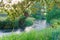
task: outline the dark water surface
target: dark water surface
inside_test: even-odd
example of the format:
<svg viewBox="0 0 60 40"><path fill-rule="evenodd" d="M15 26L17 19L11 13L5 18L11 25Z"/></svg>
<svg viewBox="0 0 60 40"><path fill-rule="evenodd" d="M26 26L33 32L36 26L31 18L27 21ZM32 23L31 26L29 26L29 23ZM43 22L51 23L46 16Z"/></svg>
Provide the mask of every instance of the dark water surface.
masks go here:
<svg viewBox="0 0 60 40"><path fill-rule="evenodd" d="M37 30L40 30L46 28L47 24L46 25L46 20L36 20L33 24L32 26L29 26ZM2 37L4 35L11 35L12 33L16 34L20 34L21 32L21 30L19 29L13 31L12 32L10 28L8 32L8 30L0 30L0 37Z"/></svg>

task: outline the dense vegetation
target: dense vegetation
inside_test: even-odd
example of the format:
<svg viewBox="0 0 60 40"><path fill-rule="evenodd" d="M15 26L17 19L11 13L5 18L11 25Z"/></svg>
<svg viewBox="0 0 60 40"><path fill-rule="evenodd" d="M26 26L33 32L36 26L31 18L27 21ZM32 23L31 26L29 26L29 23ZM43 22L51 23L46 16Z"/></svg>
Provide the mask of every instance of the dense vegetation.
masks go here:
<svg viewBox="0 0 60 40"><path fill-rule="evenodd" d="M6 12L7 13L7 19L3 21L0 22L1 26L0 29L8 29L8 28L21 28L24 29L26 26L29 26L33 24L33 22L35 19L41 19L41 17L42 16L39 10L42 8L38 7L38 5L40 6L40 2L37 1L35 2L35 1L29 0L28 2L27 0L24 1L22 3L19 2L17 4L10 5L10 4L3 4L3 1L1 3L2 4L2 7L0 7L1 10L0 12L2 13L2 12ZM5 5L4 7L3 5ZM37 5L37 4L39 4ZM30 2L30 3L29 3ZM31 6L31 7L30 6ZM35 7L36 6L36 7ZM31 11L31 12L30 12ZM41 16L40 16L41 15ZM4 17L5 18L5 17ZM32 19L32 20L31 19Z"/></svg>
<svg viewBox="0 0 60 40"><path fill-rule="evenodd" d="M24 30L25 28L25 27L33 25L34 21L38 19L40 20L44 19L42 20L46 20L47 23L49 23L49 27L51 28L47 28L39 31L32 31L27 33L23 32L22 34L16 35L17 34L13 35L13 34L10 36L6 36L2 38L0 38L0 40L60 40L60 30L59 32L60 26L60 0L25 0L21 2L19 2L16 4L12 4L11 6L10 2L11 3L12 0L11 1L9 0L8 0L8 4L4 4L3 1L3 0L0 2L1 7L0 5L0 17L1 15L2 14L6 14L6 15L4 18L3 16L1 17L0 18L0 29L15 29L20 28Z"/></svg>
<svg viewBox="0 0 60 40"><path fill-rule="evenodd" d="M0 29L4 29L13 28L20 28L24 29L25 27L29 25L29 26L33 24L32 21L34 21L34 19L41 19L39 20L43 19L47 20L48 23L52 23L50 22L54 19L58 19L56 20L60 19L60 10L59 12L60 8L60 4L59 6L60 1L58 0L59 1L54 0L50 1L52 0L47 1L49 0L41 0L43 1L39 0L25 0L20 3L19 1L17 4L9 4L10 3L12 2L10 1L9 0L7 5L6 3L5 5L2 0L0 3L1 3L0 10L1 10L0 13L5 13L3 12L7 13L7 17L6 15L7 19L5 20L0 22ZM33 20L30 19L34 18L33 19ZM4 16L4 18L5 18L5 17ZM28 18L29 18L29 19L28 20ZM2 18L2 20L3 20L3 19Z"/></svg>

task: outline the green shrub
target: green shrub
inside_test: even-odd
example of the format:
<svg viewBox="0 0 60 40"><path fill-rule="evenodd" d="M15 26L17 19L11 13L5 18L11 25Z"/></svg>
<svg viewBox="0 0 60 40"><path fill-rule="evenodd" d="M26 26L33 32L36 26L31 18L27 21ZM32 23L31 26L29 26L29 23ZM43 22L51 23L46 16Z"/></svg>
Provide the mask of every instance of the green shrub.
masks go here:
<svg viewBox="0 0 60 40"><path fill-rule="evenodd" d="M0 29L3 29L7 23L6 21L0 21Z"/></svg>
<svg viewBox="0 0 60 40"><path fill-rule="evenodd" d="M14 28L12 26L12 22L9 20L5 20L6 23L4 24L2 24L6 26L3 26L3 29L9 29ZM4 21L2 22L4 23Z"/></svg>
<svg viewBox="0 0 60 40"><path fill-rule="evenodd" d="M60 26L60 19L54 19L50 20L50 22L51 26L55 27L55 28L59 26Z"/></svg>
<svg viewBox="0 0 60 40"><path fill-rule="evenodd" d="M17 29L19 27L18 23L19 25L19 19L16 18L14 21L11 21L7 19L7 21L6 19L7 23L6 26L7 24L7 29L12 28L13 30L13 28Z"/></svg>
<svg viewBox="0 0 60 40"><path fill-rule="evenodd" d="M32 25L35 19L36 18L31 17L27 17L25 21L25 25L28 26Z"/></svg>
<svg viewBox="0 0 60 40"><path fill-rule="evenodd" d="M14 24L15 27L13 28L18 28L19 26L19 19L15 19Z"/></svg>
<svg viewBox="0 0 60 40"><path fill-rule="evenodd" d="M55 6L54 7L51 11L48 11L46 18L48 23L49 22L51 21L49 20L55 19L59 19L60 17L60 9Z"/></svg>
<svg viewBox="0 0 60 40"><path fill-rule="evenodd" d="M41 19L42 16L40 14L36 13L36 14L31 14L32 17L34 17L35 19ZM37 14L38 14L38 15Z"/></svg>
<svg viewBox="0 0 60 40"><path fill-rule="evenodd" d="M0 29L10 29L15 28L16 25L14 21L11 21L7 19L7 20L4 21L0 21Z"/></svg>

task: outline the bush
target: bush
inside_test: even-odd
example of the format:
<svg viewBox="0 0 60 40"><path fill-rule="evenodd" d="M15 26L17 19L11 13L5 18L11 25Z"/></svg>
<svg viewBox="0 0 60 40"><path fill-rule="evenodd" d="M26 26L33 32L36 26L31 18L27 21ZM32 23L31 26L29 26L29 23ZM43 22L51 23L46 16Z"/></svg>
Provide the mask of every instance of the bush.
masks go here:
<svg viewBox="0 0 60 40"><path fill-rule="evenodd" d="M31 26L33 23L35 19L36 18L31 17L27 17L24 24L27 26Z"/></svg>
<svg viewBox="0 0 60 40"><path fill-rule="evenodd" d="M14 28L19 28L19 19L15 19L14 24Z"/></svg>
<svg viewBox="0 0 60 40"><path fill-rule="evenodd" d="M28 33L24 32L21 34L16 35L18 34L16 34L8 36L7 36L0 38L0 40L60 40L60 27L59 27L55 29L51 28L47 28L43 30L37 31L36 29L35 31L33 30L29 32Z"/></svg>
<svg viewBox="0 0 60 40"><path fill-rule="evenodd" d="M34 17L35 19L41 19L42 16L41 16L42 15L37 13L36 14L31 14L32 17ZM38 15L37 14L38 14Z"/></svg>
<svg viewBox="0 0 60 40"><path fill-rule="evenodd" d="M51 26L55 28L59 26L60 26L60 19L54 19L50 20L50 22Z"/></svg>
<svg viewBox="0 0 60 40"><path fill-rule="evenodd" d="M3 29L7 23L6 21L0 21L0 29Z"/></svg>
<svg viewBox="0 0 60 40"><path fill-rule="evenodd" d="M54 7L50 12L49 10L46 18L48 23L49 22L50 22L51 19L59 19L60 17L60 9L55 6Z"/></svg>
<svg viewBox="0 0 60 40"><path fill-rule="evenodd" d="M4 21L0 21L0 29L12 29L15 28L13 29L21 28L22 29L26 27L27 26L28 26L32 25L35 19L36 18L30 17L25 18L24 16L17 18L13 21L12 21L9 19L8 18ZM22 22L23 22L23 23L22 24ZM19 25L20 25L20 26L19 27Z"/></svg>
<svg viewBox="0 0 60 40"><path fill-rule="evenodd" d="M6 24L1 24L4 25L3 28L4 29L9 29L14 28L12 26L12 22L8 20L6 20L2 22Z"/></svg>
<svg viewBox="0 0 60 40"><path fill-rule="evenodd" d="M15 24L16 25L14 21L11 21L7 19L8 20L2 21L0 21L0 29L11 29L15 28Z"/></svg>
<svg viewBox="0 0 60 40"><path fill-rule="evenodd" d="M7 25L7 29L14 29L12 28L16 29L20 26L18 25L19 23L19 18L18 20L17 18L13 21L7 19L6 21L7 21L6 27Z"/></svg>

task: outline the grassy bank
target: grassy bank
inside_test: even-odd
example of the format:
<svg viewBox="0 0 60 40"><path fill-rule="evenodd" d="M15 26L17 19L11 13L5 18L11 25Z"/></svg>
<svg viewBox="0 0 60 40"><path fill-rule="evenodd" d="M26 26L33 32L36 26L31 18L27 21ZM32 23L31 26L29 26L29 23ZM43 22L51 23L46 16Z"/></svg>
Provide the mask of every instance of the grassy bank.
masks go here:
<svg viewBox="0 0 60 40"><path fill-rule="evenodd" d="M19 35L15 34L15 35L12 34L11 36L7 36L0 38L0 40L60 40L60 27L56 28L55 29L53 28L47 28L43 30L37 31L32 31L28 33L24 32L23 33Z"/></svg>

